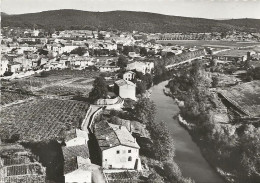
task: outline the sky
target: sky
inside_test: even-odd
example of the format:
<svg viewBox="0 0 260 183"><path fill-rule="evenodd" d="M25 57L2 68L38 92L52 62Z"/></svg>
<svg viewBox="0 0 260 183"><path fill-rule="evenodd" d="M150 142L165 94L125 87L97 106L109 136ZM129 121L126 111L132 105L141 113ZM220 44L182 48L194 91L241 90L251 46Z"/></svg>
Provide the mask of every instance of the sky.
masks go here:
<svg viewBox="0 0 260 183"><path fill-rule="evenodd" d="M101 11L99 12L108 11L119 10L140 11L151 12L169 15L204 18L217 19L246 18L255 18L260 19L260 0L1 0L1 11L10 14L18 14L31 13L50 10L65 9L75 9L87 11Z"/></svg>

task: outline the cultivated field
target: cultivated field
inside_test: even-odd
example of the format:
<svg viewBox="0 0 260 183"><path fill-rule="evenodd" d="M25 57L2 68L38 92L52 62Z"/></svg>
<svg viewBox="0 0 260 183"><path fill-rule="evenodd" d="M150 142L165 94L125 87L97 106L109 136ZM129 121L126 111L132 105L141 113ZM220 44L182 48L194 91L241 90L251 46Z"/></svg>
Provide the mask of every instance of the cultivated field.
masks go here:
<svg viewBox="0 0 260 183"><path fill-rule="evenodd" d="M29 98L33 96L28 94L23 94L19 92L11 91L1 91L0 95L1 97L1 105L9 104L10 103L20 100L28 99Z"/></svg>
<svg viewBox="0 0 260 183"><path fill-rule="evenodd" d="M229 98L235 102L243 109L247 111L254 116L260 116L260 81L258 80L250 82L241 84L242 85L237 85L226 90L222 90L221 92L227 97Z"/></svg>
<svg viewBox="0 0 260 183"><path fill-rule="evenodd" d="M252 46L256 45L260 46L260 42L245 42L227 41L218 41L196 40L159 40L155 42L162 44L166 44L170 43L174 45L178 45L187 47L200 46L221 47L219 48L232 47L241 47Z"/></svg>
<svg viewBox="0 0 260 183"><path fill-rule="evenodd" d="M2 108L1 113L0 133L3 139L7 139L15 135L19 135L19 139L23 140L34 141L38 141L47 139L51 139L59 137L63 137L64 130L69 130L73 128L79 127L86 114L87 110L89 106L86 102L73 101L69 100L45 99L34 99L36 100L29 101L4 108Z"/></svg>

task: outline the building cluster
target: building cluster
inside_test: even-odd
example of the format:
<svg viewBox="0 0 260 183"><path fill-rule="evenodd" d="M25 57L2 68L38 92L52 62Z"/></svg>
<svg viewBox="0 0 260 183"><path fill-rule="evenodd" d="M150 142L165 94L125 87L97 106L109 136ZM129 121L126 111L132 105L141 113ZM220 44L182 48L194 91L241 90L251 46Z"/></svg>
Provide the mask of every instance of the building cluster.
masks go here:
<svg viewBox="0 0 260 183"><path fill-rule="evenodd" d="M4 26L2 33L1 48L2 57L1 59L0 76L18 75L27 71L44 70L63 69L67 68L81 70L90 67L95 67L102 72L115 72L121 68L117 65L117 56L123 54L128 57L129 64L127 68L133 68L137 67L143 73L150 70L152 66L146 63L142 63L147 56L161 56L170 53L173 55L177 55L189 51L196 51L197 47L192 47L186 48L182 46L168 46L157 43L151 40L168 39L176 39L171 37L172 35L179 36L183 36L183 34L175 33L155 34L151 34L136 32L131 33L127 32L78 30L74 30L54 31L52 32L41 29L24 29L18 28L14 30ZM185 35L188 39L192 39L192 36Z"/></svg>

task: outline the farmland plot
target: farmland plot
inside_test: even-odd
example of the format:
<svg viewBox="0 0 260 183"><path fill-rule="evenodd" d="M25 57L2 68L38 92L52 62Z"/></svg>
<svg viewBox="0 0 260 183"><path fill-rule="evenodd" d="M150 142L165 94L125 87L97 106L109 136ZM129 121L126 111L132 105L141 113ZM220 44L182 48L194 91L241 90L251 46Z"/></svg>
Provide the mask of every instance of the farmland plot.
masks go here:
<svg viewBox="0 0 260 183"><path fill-rule="evenodd" d="M16 101L21 100L27 99L31 97L31 95L27 94L23 94L18 92L10 91L1 91L1 105L3 105L11 103Z"/></svg>
<svg viewBox="0 0 260 183"><path fill-rule="evenodd" d="M29 101L6 108L1 109L1 114L0 133L3 139L8 139L14 135L18 135L20 140L31 141L38 141L63 137L64 130L69 130L73 128L79 127L86 114L87 110L89 106L86 102L72 101L68 100L46 99L38 99L31 101Z"/></svg>

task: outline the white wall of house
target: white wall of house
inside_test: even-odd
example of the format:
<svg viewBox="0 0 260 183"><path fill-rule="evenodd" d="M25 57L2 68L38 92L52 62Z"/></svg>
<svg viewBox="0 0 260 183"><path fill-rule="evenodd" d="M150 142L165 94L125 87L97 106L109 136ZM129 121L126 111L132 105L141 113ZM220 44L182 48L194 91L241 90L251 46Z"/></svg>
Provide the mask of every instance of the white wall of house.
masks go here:
<svg viewBox="0 0 260 183"><path fill-rule="evenodd" d="M137 159L139 159L139 149L131 147L120 145L119 146L113 147L109 149L104 150L102 153L102 167L109 169L109 168L122 169L120 168L129 169L134 169Z"/></svg>
<svg viewBox="0 0 260 183"><path fill-rule="evenodd" d="M3 75L7 70L8 72L8 65L9 61L7 60L1 60L0 67L0 75Z"/></svg>
<svg viewBox="0 0 260 183"><path fill-rule="evenodd" d="M90 171L79 169L76 170L67 174L65 174L65 183L76 183L74 182L81 183L92 183L92 175L91 171Z"/></svg>
<svg viewBox="0 0 260 183"><path fill-rule="evenodd" d="M135 74L131 72L127 72L123 74L123 79L129 81L130 81L135 78L134 77Z"/></svg>
<svg viewBox="0 0 260 183"><path fill-rule="evenodd" d="M17 64L15 65L11 65L10 67L10 71L14 73L15 73L19 72L21 68L21 64Z"/></svg>
<svg viewBox="0 0 260 183"><path fill-rule="evenodd" d="M136 86L134 85L122 85L124 86L119 86L119 96L122 98L129 98L135 100L136 100Z"/></svg>
<svg viewBox="0 0 260 183"><path fill-rule="evenodd" d="M99 68L100 72L114 72L120 69L119 67L112 67L106 66L108 67L105 66L103 66Z"/></svg>

